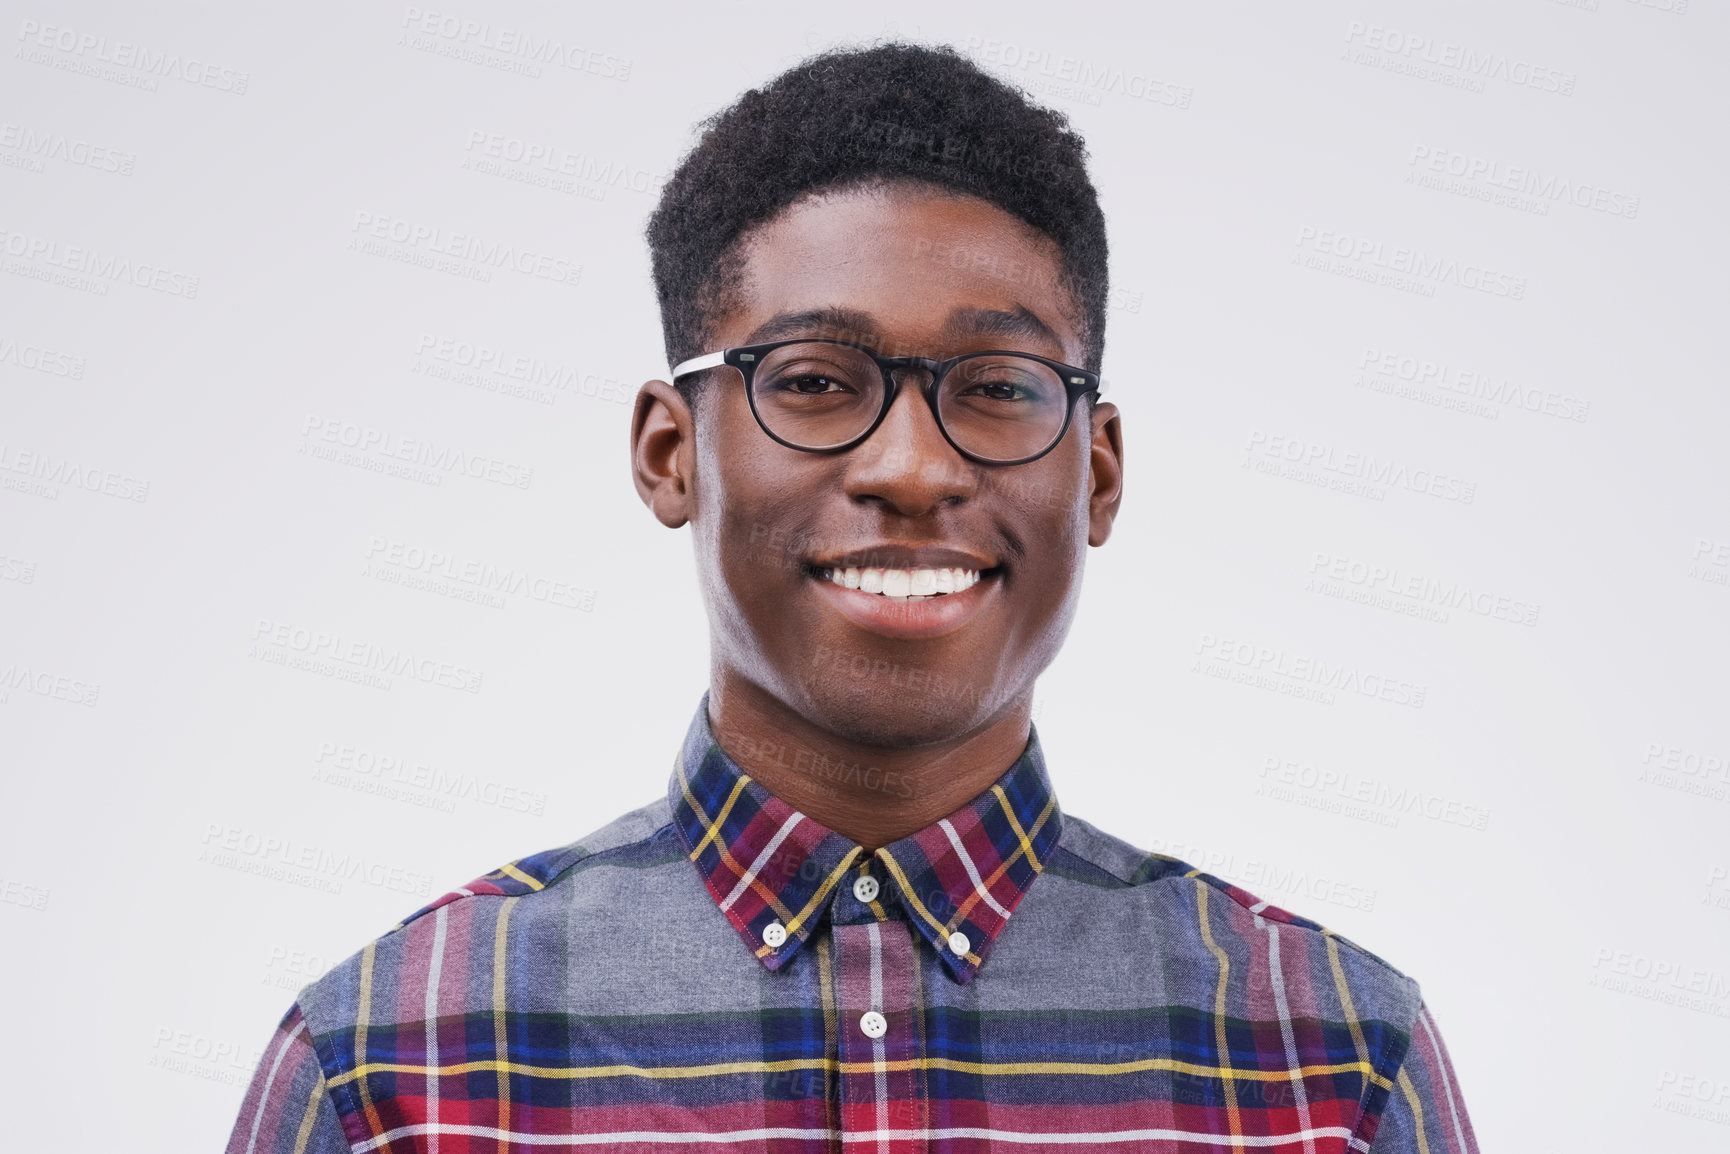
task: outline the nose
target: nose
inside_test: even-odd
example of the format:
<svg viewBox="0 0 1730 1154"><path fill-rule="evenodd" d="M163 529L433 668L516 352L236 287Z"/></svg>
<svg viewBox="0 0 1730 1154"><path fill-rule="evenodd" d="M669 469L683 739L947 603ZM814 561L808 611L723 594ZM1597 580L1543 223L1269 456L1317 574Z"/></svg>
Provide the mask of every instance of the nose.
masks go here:
<svg viewBox="0 0 1730 1154"><path fill-rule="evenodd" d="M879 504L903 516L918 517L946 504L959 504L977 493L976 468L949 444L938 426L924 389L931 379L931 369L909 366L892 369L900 388L889 410L873 434L849 451L844 489L854 501Z"/></svg>

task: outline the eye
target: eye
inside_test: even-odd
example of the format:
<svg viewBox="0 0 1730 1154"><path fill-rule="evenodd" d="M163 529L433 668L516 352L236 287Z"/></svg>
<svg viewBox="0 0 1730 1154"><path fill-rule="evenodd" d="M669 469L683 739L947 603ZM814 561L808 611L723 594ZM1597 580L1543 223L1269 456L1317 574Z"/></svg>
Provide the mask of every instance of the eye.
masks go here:
<svg viewBox="0 0 1730 1154"><path fill-rule="evenodd" d="M859 370L824 362L828 358L816 359L807 357L791 363L771 366L763 385L763 389L784 395L811 396L832 396L859 392L855 385L859 377Z"/></svg>
<svg viewBox="0 0 1730 1154"><path fill-rule="evenodd" d="M977 394L991 400L1004 401L1020 401L1028 399L1033 393L1022 385L1008 381L988 381L974 384L967 390L967 394Z"/></svg>
<svg viewBox="0 0 1730 1154"><path fill-rule="evenodd" d="M1028 374L1015 371L1004 373L983 374L968 382L956 395L957 399L981 400L1004 405L1040 404L1049 400L1053 389L1047 382L1037 379L1030 379Z"/></svg>
<svg viewBox="0 0 1730 1154"><path fill-rule="evenodd" d="M1048 406L1064 392L1051 369L1027 357L991 355L967 360L955 368L948 379L949 394L954 400L968 403L980 409L990 408L1001 410Z"/></svg>
<svg viewBox="0 0 1730 1154"><path fill-rule="evenodd" d="M842 380L831 375L818 373L777 376L772 386L779 390L806 395L820 395L833 392L850 391L850 387Z"/></svg>

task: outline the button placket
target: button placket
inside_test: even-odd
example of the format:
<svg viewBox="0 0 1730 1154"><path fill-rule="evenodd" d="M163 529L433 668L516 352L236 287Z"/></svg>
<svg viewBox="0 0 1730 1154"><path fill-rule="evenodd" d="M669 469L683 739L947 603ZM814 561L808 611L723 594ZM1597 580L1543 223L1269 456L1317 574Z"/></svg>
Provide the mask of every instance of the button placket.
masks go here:
<svg viewBox="0 0 1730 1154"><path fill-rule="evenodd" d="M839 1114L844 1134L868 1149L900 1152L926 1149L926 1142L907 1137L926 1125L919 1035L915 1021L919 958L911 926L901 920L832 926L835 953L835 998L841 1024L839 1054L842 1069L839 1085Z"/></svg>

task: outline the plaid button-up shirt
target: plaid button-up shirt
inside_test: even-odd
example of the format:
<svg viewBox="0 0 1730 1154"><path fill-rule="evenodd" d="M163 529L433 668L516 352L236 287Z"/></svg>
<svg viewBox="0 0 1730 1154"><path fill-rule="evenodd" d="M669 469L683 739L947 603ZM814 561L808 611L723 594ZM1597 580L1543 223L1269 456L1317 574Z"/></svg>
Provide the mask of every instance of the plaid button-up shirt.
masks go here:
<svg viewBox="0 0 1730 1154"><path fill-rule="evenodd" d="M427 906L301 991L264 1052L233 1129L228 1154L618 1150L953 1152L995 1150L1386 1152L1477 1154L1475 1141L1442 1040L1411 979L1339 936L1170 857L1142 852L1059 809L1035 732L1022 755L987 791L937 823L870 853L787 805L742 771L716 744L703 698L665 795L574 843L509 864Z"/></svg>

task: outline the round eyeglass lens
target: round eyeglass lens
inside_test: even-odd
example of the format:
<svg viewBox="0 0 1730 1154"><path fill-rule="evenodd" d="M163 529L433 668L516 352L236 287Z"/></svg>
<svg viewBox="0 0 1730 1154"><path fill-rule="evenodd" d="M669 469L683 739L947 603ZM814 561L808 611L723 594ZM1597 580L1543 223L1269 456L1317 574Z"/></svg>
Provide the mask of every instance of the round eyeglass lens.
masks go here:
<svg viewBox="0 0 1730 1154"><path fill-rule="evenodd" d="M1069 396L1059 371L1029 357L990 353L967 357L952 367L938 390L938 406L943 425L956 445L969 453L988 460L1009 462L1031 457L1050 447L1063 430Z"/></svg>
<svg viewBox="0 0 1730 1154"><path fill-rule="evenodd" d="M752 376L751 401L758 418L774 435L794 445L819 450L843 445L864 433L876 419L882 407L884 384L881 371L871 357L855 347L812 340L788 345L767 352L756 365Z"/></svg>

